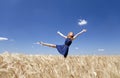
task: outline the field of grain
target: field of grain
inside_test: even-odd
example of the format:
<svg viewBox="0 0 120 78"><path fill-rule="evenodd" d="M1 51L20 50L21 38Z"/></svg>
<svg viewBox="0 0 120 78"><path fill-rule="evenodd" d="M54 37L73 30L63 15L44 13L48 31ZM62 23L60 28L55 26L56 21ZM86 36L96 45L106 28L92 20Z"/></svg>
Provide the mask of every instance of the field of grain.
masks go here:
<svg viewBox="0 0 120 78"><path fill-rule="evenodd" d="M49 55L34 55L18 54L2 53L4 54L0 54L0 78L120 78L120 58L119 54L118 56L68 56L65 60L65 58L61 56Z"/></svg>

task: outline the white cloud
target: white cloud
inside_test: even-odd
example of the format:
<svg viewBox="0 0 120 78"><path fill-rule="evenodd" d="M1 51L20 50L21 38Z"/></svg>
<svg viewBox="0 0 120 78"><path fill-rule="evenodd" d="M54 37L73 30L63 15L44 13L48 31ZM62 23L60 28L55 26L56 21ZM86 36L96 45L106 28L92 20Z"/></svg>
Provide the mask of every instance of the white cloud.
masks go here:
<svg viewBox="0 0 120 78"><path fill-rule="evenodd" d="M105 49L98 49L98 51L105 51Z"/></svg>
<svg viewBox="0 0 120 78"><path fill-rule="evenodd" d="M9 39L8 38L2 37L0 37L0 41L4 41Z"/></svg>
<svg viewBox="0 0 120 78"><path fill-rule="evenodd" d="M80 49L78 48L80 47L75 47L76 50Z"/></svg>
<svg viewBox="0 0 120 78"><path fill-rule="evenodd" d="M78 23L78 25L82 26L87 24L87 21L83 19L80 19Z"/></svg>

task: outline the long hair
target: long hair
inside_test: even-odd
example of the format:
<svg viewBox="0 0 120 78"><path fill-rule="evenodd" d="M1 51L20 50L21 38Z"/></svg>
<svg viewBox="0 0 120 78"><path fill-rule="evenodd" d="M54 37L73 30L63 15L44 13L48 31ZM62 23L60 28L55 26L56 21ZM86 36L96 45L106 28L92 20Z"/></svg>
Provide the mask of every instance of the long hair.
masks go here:
<svg viewBox="0 0 120 78"><path fill-rule="evenodd" d="M67 36L67 38L73 38L74 37L74 33L73 32L69 32Z"/></svg>

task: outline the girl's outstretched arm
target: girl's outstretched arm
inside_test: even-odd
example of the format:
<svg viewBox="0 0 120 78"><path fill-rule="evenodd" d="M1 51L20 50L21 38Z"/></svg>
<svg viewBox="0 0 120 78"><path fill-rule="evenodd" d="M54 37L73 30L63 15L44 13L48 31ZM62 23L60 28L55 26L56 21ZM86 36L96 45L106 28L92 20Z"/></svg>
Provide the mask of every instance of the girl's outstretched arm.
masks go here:
<svg viewBox="0 0 120 78"><path fill-rule="evenodd" d="M83 30L76 34L73 38L74 39L76 39L78 36L87 31L88 30L84 29Z"/></svg>
<svg viewBox="0 0 120 78"><path fill-rule="evenodd" d="M67 38L67 36L63 35L60 31L56 32L61 36L65 38Z"/></svg>

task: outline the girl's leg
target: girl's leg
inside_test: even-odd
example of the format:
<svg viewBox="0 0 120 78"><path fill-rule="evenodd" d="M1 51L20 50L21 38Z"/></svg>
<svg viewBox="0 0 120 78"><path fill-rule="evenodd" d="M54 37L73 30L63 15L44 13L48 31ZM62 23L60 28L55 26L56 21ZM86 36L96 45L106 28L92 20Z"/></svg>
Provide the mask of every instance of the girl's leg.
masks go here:
<svg viewBox="0 0 120 78"><path fill-rule="evenodd" d="M42 42L39 42L41 45L50 47L55 48L56 48L56 45L55 44L51 44Z"/></svg>

